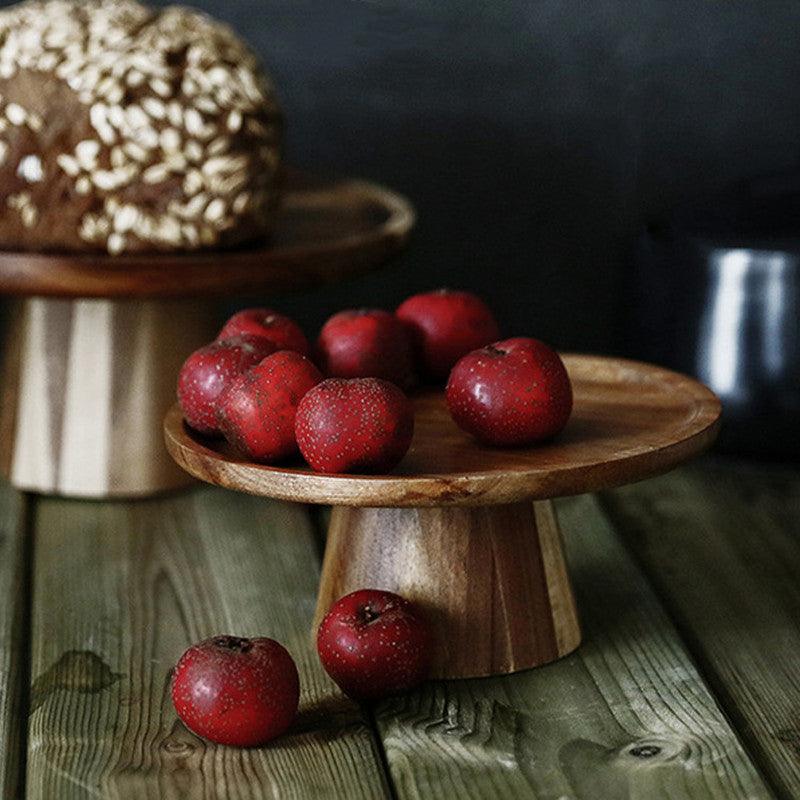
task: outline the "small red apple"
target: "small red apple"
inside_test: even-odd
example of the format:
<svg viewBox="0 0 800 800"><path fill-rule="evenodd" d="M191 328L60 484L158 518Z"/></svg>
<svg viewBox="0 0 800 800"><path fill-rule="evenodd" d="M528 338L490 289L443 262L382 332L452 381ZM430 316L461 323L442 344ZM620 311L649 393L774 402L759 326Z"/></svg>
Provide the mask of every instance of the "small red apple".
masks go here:
<svg viewBox="0 0 800 800"><path fill-rule="evenodd" d="M309 356L309 343L302 330L296 322L288 317L266 308L249 308L238 312L228 319L217 337L217 341L241 335L250 335L267 339L274 344L276 350L292 350Z"/></svg>
<svg viewBox="0 0 800 800"><path fill-rule="evenodd" d="M413 383L413 355L410 335L405 325L389 312L377 309L344 310L332 316L322 328L317 344L320 365L324 373L332 377L354 378L359 377L373 377L386 379L405 389Z"/></svg>
<svg viewBox="0 0 800 800"><path fill-rule="evenodd" d="M314 470L331 473L358 472L378 473L391 470L399 463L410 446L414 424L413 409L407 397L396 385L384 380L373 378L359 378L351 379L333 378L321 382L303 397L297 410L295 431L298 445L303 456Z"/></svg>
<svg viewBox="0 0 800 800"><path fill-rule="evenodd" d="M217 405L224 391L236 377L274 351L274 345L264 339L247 336L239 336L205 346L192 353L183 364L178 379L178 399L186 421L195 430L209 435L218 433L217 414Z"/></svg>
<svg viewBox="0 0 800 800"><path fill-rule="evenodd" d="M431 377L441 380L446 378L451 368L462 356L499 338L498 326L490 310L482 300L470 292L443 289L436 291L415 295L404 301L397 309L396 316L408 326L413 333L423 368Z"/></svg>
<svg viewBox="0 0 800 800"><path fill-rule="evenodd" d="M414 605L399 595L381 590L365 589L351 593L335 602L320 625L317 634L317 648L322 665L330 676L347 695L358 700L375 699L412 688L426 678L431 660L432 638L428 624Z"/></svg>
<svg viewBox="0 0 800 800"><path fill-rule="evenodd" d="M219 428L231 444L250 459L269 462L284 459L296 453L295 420L298 405L305 394L323 379L321 373L308 358L294 351L283 350L272 354L234 380L221 399L218 412Z"/></svg>
<svg viewBox="0 0 800 800"><path fill-rule="evenodd" d="M549 347L536 339L518 337L495 343L464 356L452 370L446 389L447 404L453 418L458 425L484 443L505 446L526 445L555 436L565 427L572 409L572 391L569 376L558 354Z"/></svg>
<svg viewBox="0 0 800 800"><path fill-rule="evenodd" d="M269 638L244 638L222 635L195 644L182 655L175 669L172 684L172 700L178 716L189 729L201 737L220 744L248 747L264 744L284 732L292 722L297 712L299 697L299 677L293 659L282 645Z"/></svg>

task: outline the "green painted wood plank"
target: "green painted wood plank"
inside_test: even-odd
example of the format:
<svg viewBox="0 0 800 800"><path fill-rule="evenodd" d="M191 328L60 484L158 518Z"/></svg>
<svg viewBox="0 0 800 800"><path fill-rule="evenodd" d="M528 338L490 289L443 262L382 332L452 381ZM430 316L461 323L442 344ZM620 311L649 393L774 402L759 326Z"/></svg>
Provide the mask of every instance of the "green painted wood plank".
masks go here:
<svg viewBox="0 0 800 800"><path fill-rule="evenodd" d="M800 471L709 460L664 477L604 495L603 503L668 606L730 717L741 731L746 744L781 797L800 798Z"/></svg>
<svg viewBox="0 0 800 800"><path fill-rule="evenodd" d="M695 668L678 635L647 583L627 554L592 497L561 500L558 505L584 628L584 644L576 653L554 664L503 678L432 683L407 696L385 701L376 708L376 719L399 798L537 798L541 800L694 800L713 798L765 799L771 796Z"/></svg>
<svg viewBox="0 0 800 800"><path fill-rule="evenodd" d="M26 683L27 641L24 629L27 585L26 576L25 516L27 511L27 499L4 481L0 481L0 790L3 798L17 798L21 789L20 781L24 772L22 745L22 717L25 707L24 687Z"/></svg>
<svg viewBox="0 0 800 800"><path fill-rule="evenodd" d="M381 798L389 794L374 738L358 708L337 693L318 663L309 634L318 577L318 555L305 509L207 488L170 498L124 503L96 503L43 499L37 510L32 623L32 713L29 732L28 795L33 800L84 798L226 798L298 798ZM285 644L297 661L302 683L301 711L297 723L289 733L266 748L247 751L208 745L191 734L177 721L169 697L169 670L189 643L221 632L273 636Z"/></svg>

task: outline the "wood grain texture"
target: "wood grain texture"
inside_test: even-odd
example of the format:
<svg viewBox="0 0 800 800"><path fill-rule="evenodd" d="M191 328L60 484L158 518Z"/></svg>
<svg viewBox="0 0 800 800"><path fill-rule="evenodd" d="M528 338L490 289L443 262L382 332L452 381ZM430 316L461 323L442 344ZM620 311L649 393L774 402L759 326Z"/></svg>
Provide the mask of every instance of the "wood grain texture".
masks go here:
<svg viewBox="0 0 800 800"><path fill-rule="evenodd" d="M268 244L246 249L217 252L152 255L47 254L0 252L0 293L39 296L113 298L162 298L258 291L285 291L332 282L375 268L403 248L414 225L415 213L410 203L401 195L369 182L354 180L310 180L293 178L278 215L274 236Z"/></svg>
<svg viewBox="0 0 800 800"><path fill-rule="evenodd" d="M185 485L190 481L163 449L162 416L174 401L176 376L186 355L215 336L213 307L201 301L145 301L61 300L35 298L23 301L13 329L5 340L10 344L2 373L3 389L0 429L8 433L0 441L0 464L17 488L74 496L103 497L149 494Z"/></svg>
<svg viewBox="0 0 800 800"><path fill-rule="evenodd" d="M605 495L602 501L692 645L693 652L723 703L726 713L735 721L761 768L783 798L800 797L800 538L800 473L796 470L709 460L695 468L686 468L666 477Z"/></svg>
<svg viewBox="0 0 800 800"><path fill-rule="evenodd" d="M25 615L27 584L27 555L25 522L28 506L27 499L4 482L0 482L0 797L11 800L20 796L24 764L23 742L27 656L28 644Z"/></svg>
<svg viewBox="0 0 800 800"><path fill-rule="evenodd" d="M556 440L533 448L501 449L482 446L455 426L439 393L427 393L415 398L415 434L410 450L393 475L380 476L323 475L302 466L276 467L248 463L219 443L192 433L183 423L179 409L173 406L165 420L166 445L176 461L194 477L241 491L299 502L337 505L407 507L512 503L527 499L543 499L616 486L668 470L706 448L715 437L720 409L717 398L698 382L674 372L636 362L592 356L568 355L564 360L571 377L575 398L574 411L566 429Z"/></svg>
<svg viewBox="0 0 800 800"><path fill-rule="evenodd" d="M431 675L443 678L464 678L509 673L548 663L577 648L581 638L573 596L561 549L560 532L549 501L542 501L536 511L532 502L476 508L367 509L334 507L329 530L314 629L337 599L364 586L396 592L418 604L432 625L435 644Z"/></svg>
<svg viewBox="0 0 800 800"><path fill-rule="evenodd" d="M313 536L305 509L206 489L174 497L130 503L91 503L49 499L40 500L36 523L35 587L32 629L32 710L29 733L28 798L38 800L102 797L123 800L294 798L298 800L387 797L388 791L371 735L357 707L343 697L324 674L308 639L317 579ZM300 714L291 731L267 747L251 750L217 747L197 739L177 721L169 696L170 669L189 643L222 632L271 636L283 642L298 663L302 688Z"/></svg>
<svg viewBox="0 0 800 800"><path fill-rule="evenodd" d="M375 714L399 800L512 798L519 800L707 800L711 798L764 799L772 797L699 675L676 632L643 577L626 554L592 498L586 497L557 503L584 626L584 643L574 654L547 666L503 678L431 683L408 695L384 701Z"/></svg>

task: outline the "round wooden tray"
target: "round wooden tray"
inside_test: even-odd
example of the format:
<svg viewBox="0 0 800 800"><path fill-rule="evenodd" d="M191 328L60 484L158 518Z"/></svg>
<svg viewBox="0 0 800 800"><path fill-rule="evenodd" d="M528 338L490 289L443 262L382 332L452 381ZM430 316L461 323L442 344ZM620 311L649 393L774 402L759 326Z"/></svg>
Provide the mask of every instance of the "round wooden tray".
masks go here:
<svg viewBox="0 0 800 800"><path fill-rule="evenodd" d="M414 208L403 196L370 182L349 179L326 181L291 173L271 241L257 247L232 251L158 255L50 254L0 251L0 294L94 298L157 298L214 295L253 291L281 291L332 282L377 266L402 249L415 222Z"/></svg>
<svg viewBox="0 0 800 800"><path fill-rule="evenodd" d="M635 362L593 356L567 355L564 359L572 380L575 399L573 414L565 431L556 440L533 448L499 449L484 447L458 429L448 412L441 392L423 394L415 398L415 435L410 451L391 475L324 475L303 466L265 466L238 458L223 442L200 436L184 425L179 407L173 407L165 419L166 444L173 457L187 472L202 480L250 493L298 502L353 506L412 507L509 503L581 493L628 483L667 470L705 448L714 437L720 409L716 396L695 380L661 368Z"/></svg>
<svg viewBox="0 0 800 800"><path fill-rule="evenodd" d="M336 599L356 589L372 587L395 591L419 603L429 617L436 636L432 672L435 677L456 678L501 674L545 664L576 649L580 641L580 628L554 509L548 498L612 487L665 471L709 446L717 429L721 404L709 390L690 378L646 364L599 357L572 355L564 357L576 393L573 415L565 431L555 441L525 449L494 449L481 446L453 425L440 393L416 397L416 430L411 449L394 474L377 476L316 474L298 464L273 467L249 463L235 456L222 443L197 436L185 426L175 406L164 420L167 448L181 467L202 480L247 492L288 500L333 505L316 613L317 624Z"/></svg>

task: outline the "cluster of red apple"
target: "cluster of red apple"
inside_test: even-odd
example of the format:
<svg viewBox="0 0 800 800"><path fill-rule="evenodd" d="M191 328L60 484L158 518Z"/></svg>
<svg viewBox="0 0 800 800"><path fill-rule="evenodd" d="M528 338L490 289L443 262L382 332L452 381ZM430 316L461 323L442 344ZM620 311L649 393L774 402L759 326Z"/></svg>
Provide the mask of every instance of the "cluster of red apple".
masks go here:
<svg viewBox="0 0 800 800"><path fill-rule="evenodd" d="M183 655L175 668L172 685L173 704L181 720L196 734L217 743L245 747L261 745L283 733L296 717L299 699L299 675L293 659L281 644L270 638L244 638L226 635L212 638L190 647ZM360 590L344 597L335 603L320 625L317 637L318 654L326 671L345 693L357 700L374 699L413 687L426 677L431 655L431 635L427 624L413 605L397 595L379 590Z"/></svg>
<svg viewBox="0 0 800 800"><path fill-rule="evenodd" d="M225 324L216 341L189 356L179 375L178 396L187 424L204 434L221 434L247 458L272 464L300 452L314 470L331 473L388 471L398 464L410 445L413 432L413 409L404 392L420 380L447 381L446 400L455 423L484 443L505 446L529 444L556 435L565 425L572 409L572 393L568 375L558 355L538 340L520 337L499 341L498 324L483 301L468 292L443 290L408 297L394 313L381 310L341 311L326 321L318 339L313 363L307 339L295 321L266 309L250 309L237 313Z"/></svg>

